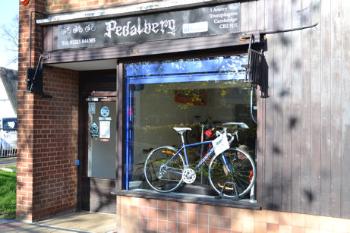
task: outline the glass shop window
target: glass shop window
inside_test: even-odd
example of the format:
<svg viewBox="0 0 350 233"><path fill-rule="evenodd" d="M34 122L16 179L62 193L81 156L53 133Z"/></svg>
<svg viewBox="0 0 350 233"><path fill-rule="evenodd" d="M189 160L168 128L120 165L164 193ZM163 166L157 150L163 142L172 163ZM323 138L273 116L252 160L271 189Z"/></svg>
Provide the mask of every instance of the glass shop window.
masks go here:
<svg viewBox="0 0 350 233"><path fill-rule="evenodd" d="M125 89L125 144L125 157L123 185L125 190L146 190L150 192L157 192L168 191L172 188L169 193L181 193L211 196L218 196L218 191L212 188L208 171L212 155L199 167L195 167L211 148L212 143L204 143L216 137L216 131L222 130L222 124L226 122L243 122L250 128L239 130L239 141L235 140L230 147L241 147L250 154L254 161L255 154L256 127L251 118L250 111L250 95L251 85L246 80L246 73L245 66L248 60L246 53L241 55L223 56L204 58L149 62L132 63L124 65ZM152 188L146 178L145 174L150 168L145 166L146 157L159 146L166 146L179 149L182 145L181 136L173 127L192 129L183 133L185 144L194 144L194 146L186 147L186 159L185 152L181 151L183 161L180 161L181 166L173 169L173 175L162 180L161 184L167 183L168 189L156 189ZM181 179L184 170L183 163L189 164L188 171L190 182L181 181L179 185L171 185L174 180ZM160 159L153 175L157 180L162 174L159 168L164 161ZM175 153L173 149L169 151L165 148L162 152L171 156Z"/></svg>

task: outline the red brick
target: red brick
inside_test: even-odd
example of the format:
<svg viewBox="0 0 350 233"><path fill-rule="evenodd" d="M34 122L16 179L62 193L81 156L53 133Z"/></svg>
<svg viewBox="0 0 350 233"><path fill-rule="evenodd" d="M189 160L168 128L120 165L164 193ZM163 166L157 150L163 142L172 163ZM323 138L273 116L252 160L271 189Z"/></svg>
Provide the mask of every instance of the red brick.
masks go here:
<svg viewBox="0 0 350 233"><path fill-rule="evenodd" d="M168 232L168 221L164 220L160 220L162 221L158 221L158 232Z"/></svg>
<svg viewBox="0 0 350 233"><path fill-rule="evenodd" d="M33 29L37 31L30 34L28 12L44 12L46 7L46 0L33 0L28 7L20 6L20 14L19 63L18 77L19 81L17 94L18 104L18 120L19 124L18 137L18 160L17 213L19 218L25 216L27 220L36 220L65 210L74 209L76 204L76 189L77 185L76 168L73 163L77 156L77 150L78 112L71 109L78 109L79 99L78 93L79 87L78 74L72 71L45 67L44 72L44 91L54 96L52 99L43 99L39 96L26 91L26 71L29 66L29 37L32 36L31 67L36 64L42 49L41 36L37 27L33 24ZM55 161L53 165L43 161ZM60 139L62 144L57 144L56 139Z"/></svg>

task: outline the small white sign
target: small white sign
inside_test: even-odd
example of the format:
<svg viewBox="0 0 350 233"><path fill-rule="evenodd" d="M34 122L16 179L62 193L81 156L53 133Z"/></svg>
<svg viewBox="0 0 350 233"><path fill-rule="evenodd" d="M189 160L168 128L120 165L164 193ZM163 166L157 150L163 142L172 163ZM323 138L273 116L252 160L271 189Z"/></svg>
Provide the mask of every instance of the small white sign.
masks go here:
<svg viewBox="0 0 350 233"><path fill-rule="evenodd" d="M109 139L110 137L110 121L101 121L99 122L100 126L99 136L100 138Z"/></svg>
<svg viewBox="0 0 350 233"><path fill-rule="evenodd" d="M208 21L202 21L204 22L191 23L183 24L182 28L183 34L198 33L203 32L207 32L208 30Z"/></svg>
<svg viewBox="0 0 350 233"><path fill-rule="evenodd" d="M88 105L88 113L91 114L95 114L96 112L96 103L94 102L89 102Z"/></svg>
<svg viewBox="0 0 350 233"><path fill-rule="evenodd" d="M214 140L212 142L212 146L213 144L214 151L216 155L220 154L228 149L229 149L230 146L227 138L227 134L225 133L223 134L222 134Z"/></svg>

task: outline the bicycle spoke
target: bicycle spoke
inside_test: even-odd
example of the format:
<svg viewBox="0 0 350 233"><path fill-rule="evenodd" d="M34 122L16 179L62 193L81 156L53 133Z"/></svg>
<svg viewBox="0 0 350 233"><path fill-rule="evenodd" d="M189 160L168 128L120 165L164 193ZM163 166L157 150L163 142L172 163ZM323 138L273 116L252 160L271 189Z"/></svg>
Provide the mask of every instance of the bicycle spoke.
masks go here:
<svg viewBox="0 0 350 233"><path fill-rule="evenodd" d="M215 156L212 160L210 164L209 171L209 176L210 182L215 191L225 196L232 197L237 196L242 196L249 191L252 186L254 181L251 173L255 174L255 168L252 160L249 155L238 150L234 149L229 149L229 150L220 155Z"/></svg>
<svg viewBox="0 0 350 233"><path fill-rule="evenodd" d="M182 157L180 154L176 154L176 150L171 147L160 147L150 152L146 160L144 168L144 172L147 182L150 186L153 189L160 192L169 192L174 190L181 184L182 180L182 171L184 166L184 162ZM149 170L150 167L154 167L154 175L152 174L152 170Z"/></svg>

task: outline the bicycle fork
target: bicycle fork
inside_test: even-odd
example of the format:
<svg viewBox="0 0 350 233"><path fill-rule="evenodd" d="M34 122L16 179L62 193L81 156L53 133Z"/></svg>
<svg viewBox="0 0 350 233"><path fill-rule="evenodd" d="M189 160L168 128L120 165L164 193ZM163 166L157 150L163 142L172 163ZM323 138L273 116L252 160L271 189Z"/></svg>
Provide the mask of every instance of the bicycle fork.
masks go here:
<svg viewBox="0 0 350 233"><path fill-rule="evenodd" d="M223 163L223 166L224 172L226 175L233 174L234 170L234 168L228 159L226 158L225 153L224 151L220 156ZM229 181L225 182L221 190L220 197L221 199L224 195L224 192L227 186L232 185L232 188L235 195L234 197L236 197L233 199L239 199L238 190L237 191L237 186L236 182L232 181Z"/></svg>
<svg viewBox="0 0 350 233"><path fill-rule="evenodd" d="M232 165L227 159L225 156L225 152L224 151L221 155L221 159L224 165L224 168L223 166L225 174L228 175L229 173L233 173L234 171L234 169Z"/></svg>

